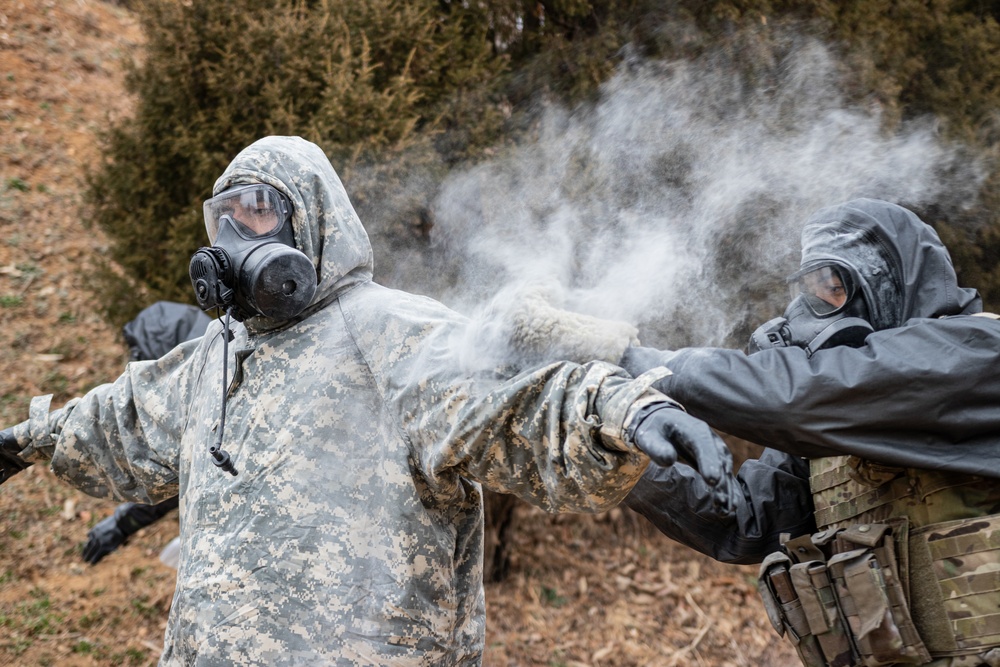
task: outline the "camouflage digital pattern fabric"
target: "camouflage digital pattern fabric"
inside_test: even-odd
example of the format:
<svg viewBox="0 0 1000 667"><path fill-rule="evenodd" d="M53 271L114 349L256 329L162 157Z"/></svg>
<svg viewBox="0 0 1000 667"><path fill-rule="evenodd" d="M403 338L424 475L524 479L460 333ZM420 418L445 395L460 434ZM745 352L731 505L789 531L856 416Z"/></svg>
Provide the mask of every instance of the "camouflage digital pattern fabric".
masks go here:
<svg viewBox="0 0 1000 667"><path fill-rule="evenodd" d="M293 200L295 235L320 274L315 302L297 322L250 321L235 326L229 361L229 400L223 445L240 473L235 478L216 469L207 450L218 434L223 379L221 322L213 321L203 339L184 344L157 361L131 363L115 383L102 386L50 415L40 403L25 428L26 455L51 459L55 474L91 494L151 504L179 492L182 542L176 589L166 631L161 665L479 665L484 641L484 601L481 576L483 512L480 484L518 495L550 511L600 511L616 505L643 472L648 459L622 437L631 417L640 406L665 398L650 387L660 372L634 380L610 363L553 363L514 375L500 370L470 375L458 361L453 342L464 338L466 319L433 300L388 289L371 282L372 254L368 239L330 163L319 148L299 138L270 137L243 150L215 186L216 193L234 183L269 182Z"/></svg>

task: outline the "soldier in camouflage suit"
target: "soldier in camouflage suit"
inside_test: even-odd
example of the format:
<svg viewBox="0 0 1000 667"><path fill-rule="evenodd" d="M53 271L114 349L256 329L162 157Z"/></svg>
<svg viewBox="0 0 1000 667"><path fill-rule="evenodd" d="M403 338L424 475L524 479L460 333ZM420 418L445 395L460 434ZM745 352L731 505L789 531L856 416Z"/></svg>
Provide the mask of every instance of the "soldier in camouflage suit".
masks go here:
<svg viewBox="0 0 1000 667"><path fill-rule="evenodd" d="M824 269L844 270L844 280L820 307L829 325L839 308L849 308L852 279L856 324L869 330L851 344L810 348L821 336L783 347L780 327L762 327L778 344L751 354L722 349L628 350L622 364L635 374L662 363L675 372L655 385L683 402L689 411L723 431L774 448L741 466L738 485L732 485L737 512L723 521L713 509L714 495L682 464L667 470L653 464L625 501L670 536L722 561L763 563L759 584L774 628L794 642L806 666L923 665L963 667L1000 664L1000 321L983 313L977 291L959 287L949 256L934 230L905 208L876 200L857 200L817 212L803 229L802 276ZM796 309L789 306L787 323L791 323Z"/></svg>
<svg viewBox="0 0 1000 667"><path fill-rule="evenodd" d="M371 245L338 177L320 148L297 137L268 137L241 151L215 185L216 199L239 185L268 185L290 202L295 247L315 266L316 292L301 314L279 321L259 314L233 326L228 346L221 321L213 321L203 338L179 346L156 361L131 363L118 380L50 412L48 396L32 400L29 420L9 430L0 449L0 481L34 461L50 459L54 474L92 495L152 503L179 493L182 546L175 593L166 630L161 665L477 665L482 659L485 616L482 580L483 510L480 484L527 500L551 512L605 510L620 502L652 458L669 467L679 454L697 463L709 482L729 480L729 453L705 424L689 417L650 385L664 374L662 369L634 380L611 363L554 363L518 373L470 373L462 369L455 344L465 338L466 319L434 301L373 284ZM224 474L207 451L219 434L238 475ZM221 390L227 383L228 414L220 420Z"/></svg>

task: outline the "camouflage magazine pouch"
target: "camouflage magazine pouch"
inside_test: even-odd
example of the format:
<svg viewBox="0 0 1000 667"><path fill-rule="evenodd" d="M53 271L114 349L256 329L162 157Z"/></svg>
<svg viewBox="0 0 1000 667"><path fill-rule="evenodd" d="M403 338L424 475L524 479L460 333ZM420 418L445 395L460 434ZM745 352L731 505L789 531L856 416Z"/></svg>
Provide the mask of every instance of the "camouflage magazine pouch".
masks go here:
<svg viewBox="0 0 1000 667"><path fill-rule="evenodd" d="M831 580L827 564L821 561L809 561L792 565L791 576L793 585L800 598L811 631L817 640L827 665L858 665L857 653L843 615L834 585Z"/></svg>
<svg viewBox="0 0 1000 667"><path fill-rule="evenodd" d="M848 527L837 535L837 554L830 558L828 565L840 604L862 664L868 667L898 664L924 664L931 661L931 656L914 625L900 578L891 527L885 524L861 524Z"/></svg>
<svg viewBox="0 0 1000 667"><path fill-rule="evenodd" d="M926 561L932 574L930 584L936 584L937 592L933 588L923 591L933 604L921 605L921 616L929 627L942 626L950 636L947 642L932 642L933 651L955 655L974 653L1000 645L1000 514L933 524L913 531L910 538L911 552L916 552L918 561Z"/></svg>
<svg viewBox="0 0 1000 667"><path fill-rule="evenodd" d="M780 635L786 635L795 647L802 662L806 667L826 667L830 664L825 659L817 638L813 633L791 578L792 561L784 552L776 552L769 555L762 563L758 580L758 588L771 624Z"/></svg>
<svg viewBox="0 0 1000 667"><path fill-rule="evenodd" d="M792 555L807 555L808 559L794 564L784 552L770 555L761 568L760 587L773 624L780 633L787 631L806 666L875 667L885 665L926 664L932 659L913 623L899 573L892 528L886 524L857 524L842 530L828 531L786 542L783 547Z"/></svg>

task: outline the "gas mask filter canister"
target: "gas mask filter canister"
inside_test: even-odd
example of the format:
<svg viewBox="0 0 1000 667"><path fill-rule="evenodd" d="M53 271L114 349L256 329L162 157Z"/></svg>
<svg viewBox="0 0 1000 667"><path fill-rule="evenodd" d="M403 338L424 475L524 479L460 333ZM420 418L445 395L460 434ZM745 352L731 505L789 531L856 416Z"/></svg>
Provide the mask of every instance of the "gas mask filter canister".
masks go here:
<svg viewBox="0 0 1000 667"><path fill-rule="evenodd" d="M846 265L831 262L818 266L807 267L788 278L793 297L783 316L769 321L759 327L751 336L747 350L748 354L777 347L795 346L803 348L809 356L821 349L839 346L861 347L868 335L874 332L863 297L858 292L860 280L856 272Z"/></svg>
<svg viewBox="0 0 1000 667"><path fill-rule="evenodd" d="M310 260L295 247L291 222L292 208L287 198L274 187L262 183L231 188L206 201L203 207L206 226L211 246L200 248L191 259L189 272L198 304L204 310L233 307L233 316L239 321L260 315L279 321L295 317L310 304L317 286L316 271Z"/></svg>

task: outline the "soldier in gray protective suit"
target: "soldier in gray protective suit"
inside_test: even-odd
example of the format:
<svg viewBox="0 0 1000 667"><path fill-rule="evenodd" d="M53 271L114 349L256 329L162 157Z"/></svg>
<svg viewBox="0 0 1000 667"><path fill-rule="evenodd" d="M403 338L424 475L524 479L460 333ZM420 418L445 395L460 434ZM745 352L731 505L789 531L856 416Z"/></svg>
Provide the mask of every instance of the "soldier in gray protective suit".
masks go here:
<svg viewBox="0 0 1000 667"><path fill-rule="evenodd" d="M933 229L911 212L890 202L862 199L818 211L803 228L801 269L789 278L796 294L784 315L755 331L748 356L737 350L694 348L671 351L628 349L622 363L634 373L665 364L675 373L656 383L718 429L772 448L740 467L738 484L729 485L737 511L725 517L716 512L716 494L683 465L663 469L653 464L625 501L668 535L718 559L733 562L763 562L759 584L773 626L792 641L808 667L877 665L1000 666L1000 321L983 313L977 290L960 287L948 253Z"/></svg>
<svg viewBox="0 0 1000 667"><path fill-rule="evenodd" d="M439 303L372 283L372 247L331 164L318 147L297 137L268 137L243 150L220 178L204 208L211 246L195 253L190 271L200 305L226 308L226 321L214 321L202 339L183 344L156 361L131 363L121 377L50 413L48 396L32 400L29 420L7 431L0 442L0 482L33 461L49 460L56 475L92 495L152 503L179 493L182 548L161 665L476 665L482 660L485 618L482 579L483 511L480 485L526 499L548 511L600 511L616 505L638 479L650 459L669 467L680 455L701 470L708 485L727 484L730 462L724 443L650 385L666 372L661 369L634 379L611 363L552 363L519 372L472 373L462 368L455 346L466 337L467 320Z"/></svg>

